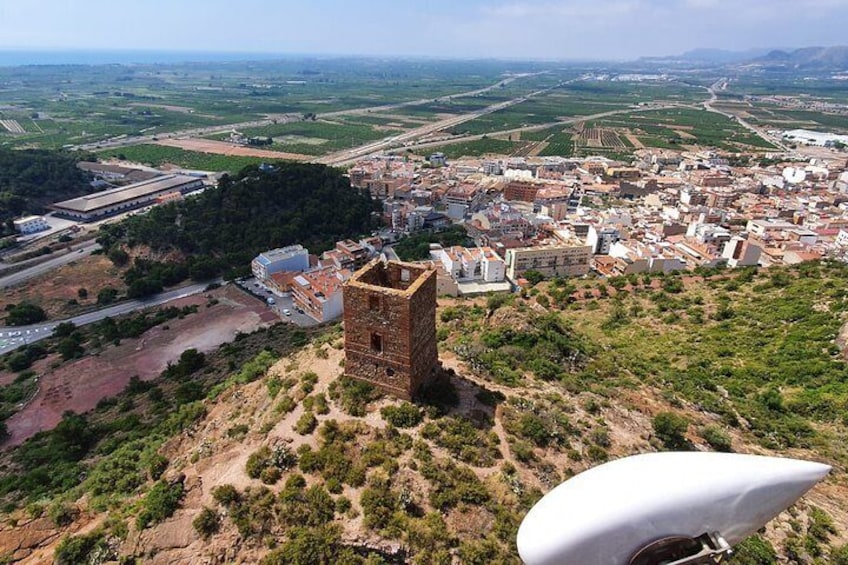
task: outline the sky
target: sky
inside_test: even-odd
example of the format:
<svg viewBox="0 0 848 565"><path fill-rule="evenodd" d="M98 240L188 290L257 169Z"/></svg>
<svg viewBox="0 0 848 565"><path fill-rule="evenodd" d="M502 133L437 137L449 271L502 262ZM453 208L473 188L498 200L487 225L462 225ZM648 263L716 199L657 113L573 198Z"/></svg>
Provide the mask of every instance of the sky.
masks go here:
<svg viewBox="0 0 848 565"><path fill-rule="evenodd" d="M206 51L255 53L507 58L557 60L628 60L640 57L678 54L694 48L750 49L847 44L848 0L0 0L0 49L33 50L47 49L98 50Z"/></svg>

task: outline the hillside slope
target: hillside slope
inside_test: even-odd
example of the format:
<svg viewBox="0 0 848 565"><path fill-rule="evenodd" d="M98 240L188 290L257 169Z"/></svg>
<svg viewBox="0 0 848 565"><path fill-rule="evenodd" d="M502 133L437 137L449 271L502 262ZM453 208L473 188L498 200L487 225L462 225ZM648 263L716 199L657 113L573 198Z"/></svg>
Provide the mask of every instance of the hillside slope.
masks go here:
<svg viewBox="0 0 848 565"><path fill-rule="evenodd" d="M735 564L790 563L845 563L848 522L844 410L848 380L839 338L848 299L848 271L845 266L810 264L791 269L705 273L706 278L687 276L542 283L524 295L441 301L439 312L440 355L449 380L427 393L418 405L401 403L344 378L341 327L332 326L308 335L280 326L238 340L201 360L190 353L153 385L136 385L114 403L84 418L69 416L55 432L37 438L4 458L6 508L0 536L0 554L17 563L97 563L120 559L122 563L519 563L513 540L522 515L543 493L574 474L612 458L661 449L728 450L823 460L835 466L831 477L739 549ZM50 450L70 467L38 471Z"/></svg>

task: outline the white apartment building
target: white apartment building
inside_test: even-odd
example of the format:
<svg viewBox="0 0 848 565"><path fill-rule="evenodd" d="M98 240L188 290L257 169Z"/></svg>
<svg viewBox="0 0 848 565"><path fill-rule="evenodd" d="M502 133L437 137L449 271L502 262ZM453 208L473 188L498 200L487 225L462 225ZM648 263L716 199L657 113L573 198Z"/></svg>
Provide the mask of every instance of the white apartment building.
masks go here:
<svg viewBox="0 0 848 565"><path fill-rule="evenodd" d="M467 248L459 246L455 246L446 249L442 248L431 251L431 257L442 264L446 272L455 280L459 282L478 281L490 283L504 281L506 272L505 262L490 247L474 248Z"/></svg>
<svg viewBox="0 0 848 565"><path fill-rule="evenodd" d="M605 255L609 254L611 246L621 238L620 232L617 228L610 226L598 227L590 225L588 231L586 242L592 250L592 253Z"/></svg>
<svg viewBox="0 0 848 565"><path fill-rule="evenodd" d="M251 262L251 269L255 277L260 280L268 280L272 274L284 271L296 271L301 272L309 269L309 252L301 245L298 244L282 248L279 248L263 252Z"/></svg>
<svg viewBox="0 0 848 565"><path fill-rule="evenodd" d="M736 236L726 243L723 250L722 257L727 260L727 263L730 268L749 266L757 266L762 252L761 248L756 245L752 244L744 238Z"/></svg>

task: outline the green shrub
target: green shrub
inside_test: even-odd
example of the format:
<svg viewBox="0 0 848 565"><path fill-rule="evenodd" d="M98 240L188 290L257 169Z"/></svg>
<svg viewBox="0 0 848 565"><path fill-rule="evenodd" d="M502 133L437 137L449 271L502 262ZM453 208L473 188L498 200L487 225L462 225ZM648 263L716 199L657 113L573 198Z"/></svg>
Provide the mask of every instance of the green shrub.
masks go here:
<svg viewBox="0 0 848 565"><path fill-rule="evenodd" d="M773 547L770 543L759 536L753 536L744 540L734 547L734 553L729 562L729 565L773 565L777 563L777 555Z"/></svg>
<svg viewBox="0 0 848 565"><path fill-rule="evenodd" d="M234 378L237 383L245 384L253 381L265 374L270 367L277 361L278 357L268 350L263 350L247 363L243 364L239 372Z"/></svg>
<svg viewBox="0 0 848 565"><path fill-rule="evenodd" d="M485 486L470 468L456 465L453 461L444 459L421 463L421 473L431 484L429 501L438 510L445 511L462 503L477 505L483 504L489 500L489 492Z"/></svg>
<svg viewBox="0 0 848 565"><path fill-rule="evenodd" d="M386 527L394 514L399 508L399 497L391 488L391 483L387 478L376 476L368 482L368 487L363 490L360 501L363 512L364 524L372 530L379 531Z"/></svg>
<svg viewBox="0 0 848 565"><path fill-rule="evenodd" d="M381 394L374 386L361 380L353 379L347 376L342 376L331 384L329 391L330 397L338 402L343 410L350 415L360 417L366 415L366 409L369 403L379 398Z"/></svg>
<svg viewBox="0 0 848 565"><path fill-rule="evenodd" d="M101 563L117 558L109 546L102 531L97 530L89 534L62 538L54 553L54 565L79 565L87 563Z"/></svg>
<svg viewBox="0 0 848 565"><path fill-rule="evenodd" d="M141 505L142 509L136 519L138 529L146 529L149 525L158 523L170 517L178 507L184 495L183 483L179 482L169 483L160 479L151 489L144 498Z"/></svg>
<svg viewBox="0 0 848 565"><path fill-rule="evenodd" d="M284 388L286 383L277 375L273 375L266 380L266 386L268 390L269 395L272 399L276 397L280 391Z"/></svg>
<svg viewBox="0 0 848 565"><path fill-rule="evenodd" d="M289 480L278 498L281 505L280 514L281 518L288 526L308 526L313 527L323 525L333 520L335 513L335 503L332 498L321 485L315 485L307 489L302 488L300 480Z"/></svg>
<svg viewBox="0 0 848 565"><path fill-rule="evenodd" d="M471 540L462 542L459 548L458 553L460 559L463 564L474 565L487 565L498 562L506 562L507 558L497 541L488 537L480 540Z"/></svg>
<svg viewBox="0 0 848 565"><path fill-rule="evenodd" d="M296 432L302 435L306 435L312 433L315 429L317 425L317 420L315 416L312 412L304 412L295 424L294 429Z"/></svg>
<svg viewBox="0 0 848 565"><path fill-rule="evenodd" d="M704 427L700 431L701 437L715 450L721 452L732 452L731 437L719 427L714 425Z"/></svg>
<svg viewBox="0 0 848 565"><path fill-rule="evenodd" d="M325 415L329 413L329 407L326 396L322 393L316 395L307 397L303 401L304 410L312 411L320 415Z"/></svg>
<svg viewBox="0 0 848 565"><path fill-rule="evenodd" d="M269 446L264 446L250 455L247 460L245 469L247 474L250 478L257 479L259 478L262 471L272 463L270 463L271 455L271 450Z"/></svg>
<svg viewBox="0 0 848 565"><path fill-rule="evenodd" d="M231 518L239 533L243 537L256 537L260 538L270 531L276 521L275 511L276 497L268 488L263 486L258 488L249 487L243 493L239 495L237 501L227 507Z"/></svg>
<svg viewBox="0 0 848 565"><path fill-rule="evenodd" d="M213 498L220 504L226 507L234 506L240 499L240 495L233 485L229 484L224 484L213 488L212 493Z"/></svg>
<svg viewBox="0 0 848 565"><path fill-rule="evenodd" d="M275 412L279 414L287 414L294 410L297 404L289 395L283 395L275 407Z"/></svg>
<svg viewBox="0 0 848 565"><path fill-rule="evenodd" d="M421 432L422 437L433 440L436 444L449 450L453 456L462 461L477 466L490 466L498 459L502 457L499 448L499 441L496 435L487 434L484 430L477 429L470 419L458 417L445 417L445 418L426 424Z"/></svg>
<svg viewBox="0 0 848 565"><path fill-rule="evenodd" d="M413 404L404 401L402 404L396 406L394 405L384 407L380 410L382 418L392 425L399 428L407 428L416 426L422 421L423 417L421 410Z"/></svg>
<svg viewBox="0 0 848 565"><path fill-rule="evenodd" d="M240 439L247 435L249 431L249 426L245 424L239 424L229 427L226 433L228 438L236 439Z"/></svg>
<svg viewBox="0 0 848 565"><path fill-rule="evenodd" d="M689 422L687 419L673 412L662 412L653 417L653 429L656 436L663 444L667 449L676 450L682 450L687 448L688 442L685 437Z"/></svg>
<svg viewBox="0 0 848 565"><path fill-rule="evenodd" d="M18 304L10 304L6 306L7 316L5 320L5 324L11 326L21 326L34 324L46 320L47 316L44 310L40 307L31 303L25 301Z"/></svg>
<svg viewBox="0 0 848 565"><path fill-rule="evenodd" d="M260 561L260 565L328 565L332 564L349 565L365 563L352 549L344 546L341 542L341 528L337 523L323 526L313 528L297 527L292 529L287 540L278 548L272 551Z"/></svg>
<svg viewBox="0 0 848 565"><path fill-rule="evenodd" d="M605 461L608 459L608 453L602 447L592 444L587 449L587 455L591 461L597 463Z"/></svg>
<svg viewBox="0 0 848 565"><path fill-rule="evenodd" d="M193 519L192 524L195 530L204 540L208 540L213 535L219 531L220 527L220 520L218 514L213 510L206 507L203 507L198 515Z"/></svg>
<svg viewBox="0 0 848 565"><path fill-rule="evenodd" d="M281 477L282 473L279 468L271 466L263 469L259 476L260 480L265 484L272 485L277 483Z"/></svg>
<svg viewBox="0 0 848 565"><path fill-rule="evenodd" d="M246 463L246 472L250 478L260 479L267 484L273 484L277 482L281 476L282 471L292 468L297 462L296 457L291 452L287 446L275 446L273 450L268 446L264 446L250 455Z"/></svg>
<svg viewBox="0 0 848 565"><path fill-rule="evenodd" d="M534 286L546 279L545 276L541 272L534 270L528 270L523 274L523 278L524 278L533 286Z"/></svg>
<svg viewBox="0 0 848 565"><path fill-rule="evenodd" d="M348 447L354 439L355 434L341 426L334 420L327 420L319 430L320 442L320 448L315 452L307 445L301 446L298 451L300 469L307 473L320 473L325 481L335 480L356 487L361 486L365 481L366 464L359 458L355 457L355 453L351 453Z"/></svg>
<svg viewBox="0 0 848 565"><path fill-rule="evenodd" d="M837 532L832 518L822 509L814 506L810 506L807 534L814 539L821 542L827 542L831 535L835 535Z"/></svg>
<svg viewBox="0 0 848 565"><path fill-rule="evenodd" d="M148 464L148 474L152 480L159 480L169 464L169 460L160 454L157 453L152 455Z"/></svg>
<svg viewBox="0 0 848 565"><path fill-rule="evenodd" d="M57 501L48 508L48 516L55 525L59 527L64 527L69 525L76 519L79 514L78 508L60 501Z"/></svg>
<svg viewBox="0 0 848 565"><path fill-rule="evenodd" d="M848 543L832 550L830 557L830 561L831 565L848 565Z"/></svg>
<svg viewBox="0 0 848 565"><path fill-rule="evenodd" d="M99 291L97 295L97 305L107 305L113 303L117 299L118 293L116 289L109 287L105 287Z"/></svg>

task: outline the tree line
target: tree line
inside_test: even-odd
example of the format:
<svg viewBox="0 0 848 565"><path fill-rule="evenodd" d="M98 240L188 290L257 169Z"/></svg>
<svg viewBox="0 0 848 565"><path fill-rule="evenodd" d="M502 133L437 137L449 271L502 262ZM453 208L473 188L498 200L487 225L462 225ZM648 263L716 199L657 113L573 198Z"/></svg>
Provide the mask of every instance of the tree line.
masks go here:
<svg viewBox="0 0 848 565"><path fill-rule="evenodd" d="M339 170L321 165L296 163L279 163L270 172L255 166L247 167L234 177L224 175L217 186L191 198L155 208L146 214L132 217L118 224L103 226L97 240L116 263L129 261L129 255L137 255L125 275L129 297L145 296L188 278L202 282L220 276L232 278L248 273L251 260L263 250L299 243L316 253L328 249L338 240L369 233L377 224L377 204L366 191L351 188L348 178ZM156 262L131 251L143 246L158 254L182 257Z"/></svg>
<svg viewBox="0 0 848 565"><path fill-rule="evenodd" d="M90 156L82 154L42 150L15 150L0 147L0 235L7 235L14 232L12 219L27 214L42 214L45 210L46 206L54 202L81 196L94 190L89 183L90 177L76 166L80 160L89 160Z"/></svg>

